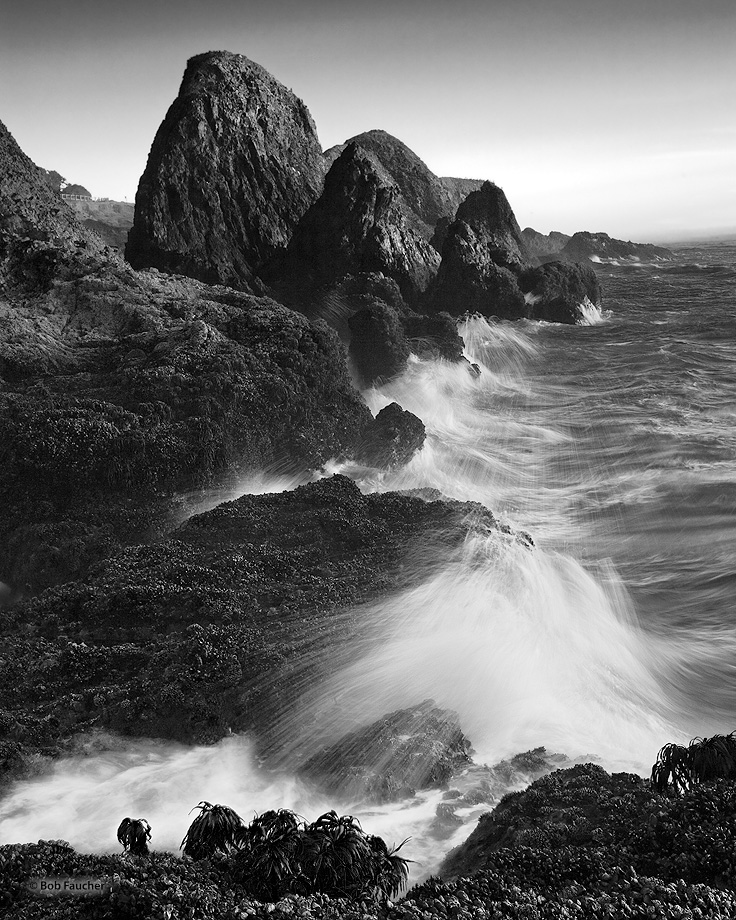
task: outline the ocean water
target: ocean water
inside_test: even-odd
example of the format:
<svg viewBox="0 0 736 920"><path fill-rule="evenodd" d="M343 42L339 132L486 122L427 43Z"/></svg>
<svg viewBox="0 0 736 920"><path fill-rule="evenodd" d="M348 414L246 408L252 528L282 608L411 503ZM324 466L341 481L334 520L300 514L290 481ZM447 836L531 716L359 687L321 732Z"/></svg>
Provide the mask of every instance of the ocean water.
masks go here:
<svg viewBox="0 0 736 920"><path fill-rule="evenodd" d="M678 247L673 263L597 265L605 295L602 313L581 327L468 320L462 327L467 357L483 369L479 378L443 362L413 360L403 377L365 395L375 412L393 399L422 418L428 430L427 445L405 469L389 473L337 463L323 472L346 472L367 492L432 487L448 497L481 503L535 542L471 525L465 545L450 557L436 559L431 576L411 590L361 612L371 639L341 658L331 677L282 718L283 755L274 765L257 762L248 738L231 738L212 748L183 749L172 745L134 742L58 764L52 776L18 784L0 806L0 841L61 837L83 850L117 850L114 831L123 815L145 815L153 826L155 847L176 850L189 822L187 811L201 799L226 802L246 817L270 807L291 807L311 819L333 805L360 816L366 829L396 842L411 834L416 878L434 871L441 854L467 836L481 808L461 814L466 823L451 839L434 839L429 829L442 793L426 793L396 806L377 808L325 800L294 777L293 767L320 744L391 710L429 698L456 710L479 763L490 763L539 745L577 759L595 759L605 767L647 773L662 744L736 728L736 242ZM241 485L241 491L284 490L301 482L261 478Z"/></svg>

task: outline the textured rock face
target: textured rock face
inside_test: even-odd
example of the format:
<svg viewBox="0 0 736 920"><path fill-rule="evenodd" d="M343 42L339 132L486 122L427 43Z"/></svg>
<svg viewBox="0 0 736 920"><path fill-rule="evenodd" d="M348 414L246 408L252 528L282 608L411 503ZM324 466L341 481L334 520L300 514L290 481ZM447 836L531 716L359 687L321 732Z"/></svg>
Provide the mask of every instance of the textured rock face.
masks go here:
<svg viewBox="0 0 736 920"><path fill-rule="evenodd" d="M588 266L578 263L549 262L541 266L527 269L519 277L519 285L531 304L533 318L553 322L572 324L580 322L583 317L581 305L587 299L597 307L602 299L599 281L593 269Z"/></svg>
<svg viewBox="0 0 736 920"><path fill-rule="evenodd" d="M418 705L390 713L373 723L346 736L331 746L320 751L304 764L300 772L318 783L330 793L347 796L350 800L360 797L377 803L397 800L414 794L416 790L444 786L455 771L469 764L470 741L462 734L457 713L436 707L430 699Z"/></svg>
<svg viewBox="0 0 736 920"><path fill-rule="evenodd" d="M409 304L416 302L419 293L425 290L437 269L439 257L436 251L408 225L401 203L398 187L383 179L372 155L352 142L346 146L329 171L322 196L304 217L295 231L285 257L271 267L265 277L278 290L286 290L290 297L302 302L309 301L314 290L333 286L345 276L363 273L380 273L396 281L403 297Z"/></svg>
<svg viewBox="0 0 736 920"><path fill-rule="evenodd" d="M572 260L591 260L596 261L612 259L639 260L648 260L669 259L673 258L673 253L668 249L650 244L635 243L613 239L605 233L578 232L574 234L560 251L561 257Z"/></svg>
<svg viewBox="0 0 736 920"><path fill-rule="evenodd" d="M190 519L163 540L120 548L85 577L70 580L8 610L0 621L4 665L0 670L0 724L17 724L13 737L18 754L54 744L73 732L101 728L128 734L201 742L212 741L232 731L254 730L265 747L268 739L277 750L280 738L269 738L276 716L286 712L306 685L329 673L347 638L345 620L331 615L406 585L405 561L441 534L449 551L462 544L467 534L469 512L478 512L477 505L425 500L396 493L364 496L348 478L337 476L279 494L247 495ZM485 512L484 526L497 526L490 512ZM0 784L5 765L0 756Z"/></svg>
<svg viewBox="0 0 736 920"><path fill-rule="evenodd" d="M213 51L190 59L178 94L156 135L136 198L135 218L125 255L136 268L154 267L191 276L208 282L241 285L256 284L253 273L278 249L287 245L296 224L321 192L325 168L314 124L305 104L258 65L241 55Z"/></svg>
<svg viewBox="0 0 736 920"><path fill-rule="evenodd" d="M481 240L488 255L497 265L517 271L527 264L528 259L520 229L510 205L502 189L487 181L478 191L470 193L459 206L456 217L456 223L463 223L472 229L477 236Z"/></svg>
<svg viewBox="0 0 736 920"><path fill-rule="evenodd" d="M4 125L0 122L0 264L0 291L11 291L17 288L28 293L48 289L54 279L79 277L110 257L101 239L81 226L70 209L51 188L45 175L22 151Z"/></svg>
<svg viewBox="0 0 736 920"><path fill-rule="evenodd" d="M426 436L424 424L418 417L403 409L396 403L391 403L380 411L372 423L365 428L361 439L355 451L357 461L379 468L388 469L405 465L423 446Z"/></svg>
<svg viewBox="0 0 736 920"><path fill-rule="evenodd" d="M460 204L470 191L477 189L483 183L475 180L444 179L436 176L417 155L398 139L382 130L373 130L350 138L346 143L325 152L326 159L331 165L350 143L354 143L372 155L383 180L396 185L400 194L400 204L410 226L428 241L432 239L437 223L440 219L452 220Z"/></svg>
<svg viewBox="0 0 736 920"><path fill-rule="evenodd" d="M516 281L516 275L526 264L526 253L518 225L505 195L499 187L487 182L479 191L470 193L458 210L456 220L448 228L442 250L442 260L436 279L428 296L429 305L433 311L445 311L456 316L468 312L512 318L528 316L529 310Z"/></svg>

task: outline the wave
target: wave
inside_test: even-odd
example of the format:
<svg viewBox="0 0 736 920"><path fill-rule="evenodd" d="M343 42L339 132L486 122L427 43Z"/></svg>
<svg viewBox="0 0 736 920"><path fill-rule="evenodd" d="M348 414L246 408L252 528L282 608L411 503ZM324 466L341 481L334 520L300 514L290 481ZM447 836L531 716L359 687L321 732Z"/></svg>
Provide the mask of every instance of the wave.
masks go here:
<svg viewBox="0 0 736 920"><path fill-rule="evenodd" d="M733 266L721 264L689 263L661 268L661 272L671 275L693 275L695 276L710 275L728 278L736 277L736 271Z"/></svg>

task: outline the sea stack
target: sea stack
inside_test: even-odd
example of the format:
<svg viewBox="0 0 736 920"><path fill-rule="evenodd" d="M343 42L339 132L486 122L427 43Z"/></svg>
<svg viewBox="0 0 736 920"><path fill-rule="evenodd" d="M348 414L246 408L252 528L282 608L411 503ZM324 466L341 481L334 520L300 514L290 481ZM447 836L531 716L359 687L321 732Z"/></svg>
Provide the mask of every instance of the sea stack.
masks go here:
<svg viewBox="0 0 736 920"><path fill-rule="evenodd" d="M137 191L134 223L125 252L133 268L153 268L184 274L209 283L220 283L252 290L262 290L254 272L289 241L295 225L322 191L325 169L315 125L305 104L260 66L242 55L225 52L210 52L193 57L188 63L179 92L156 135Z"/></svg>

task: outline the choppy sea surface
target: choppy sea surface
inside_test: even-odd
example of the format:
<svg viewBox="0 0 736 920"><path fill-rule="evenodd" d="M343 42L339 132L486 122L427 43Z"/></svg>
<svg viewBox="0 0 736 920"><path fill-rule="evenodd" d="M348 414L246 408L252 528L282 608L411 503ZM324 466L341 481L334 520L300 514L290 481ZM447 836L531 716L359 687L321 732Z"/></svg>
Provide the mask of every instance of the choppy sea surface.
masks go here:
<svg viewBox="0 0 736 920"><path fill-rule="evenodd" d="M366 612L375 639L282 720L302 758L312 745L389 711L428 698L456 710L482 764L540 745L576 758L597 759L604 767L646 773L663 743L736 729L736 241L677 246L673 262L597 265L605 299L599 321L579 327L469 319L462 327L468 359L481 367L480 377L441 362L413 360L403 377L365 395L375 412L393 399L423 419L429 435L425 447L406 468L392 473L336 464L323 472L346 472L367 492L414 488L436 488L448 497L482 503L513 528L530 533L535 545L476 527L454 557L439 559L425 582ZM226 802L245 816L272 807L291 807L312 818L329 804L303 788L287 767L271 774L255 762L247 739L232 738L213 748L192 749L143 742L58 765L54 775L18 785L0 805L0 842L64 836L81 849L117 849L113 831L124 814L140 813L150 819L156 847L176 849L187 827L187 810L202 799ZM419 877L434 869L441 853L467 836L477 813L450 840L427 842L438 792L389 808L369 810L363 827L395 840L413 834ZM283 490L291 484L264 477L241 491ZM107 811L89 811L90 800L108 802Z"/></svg>

